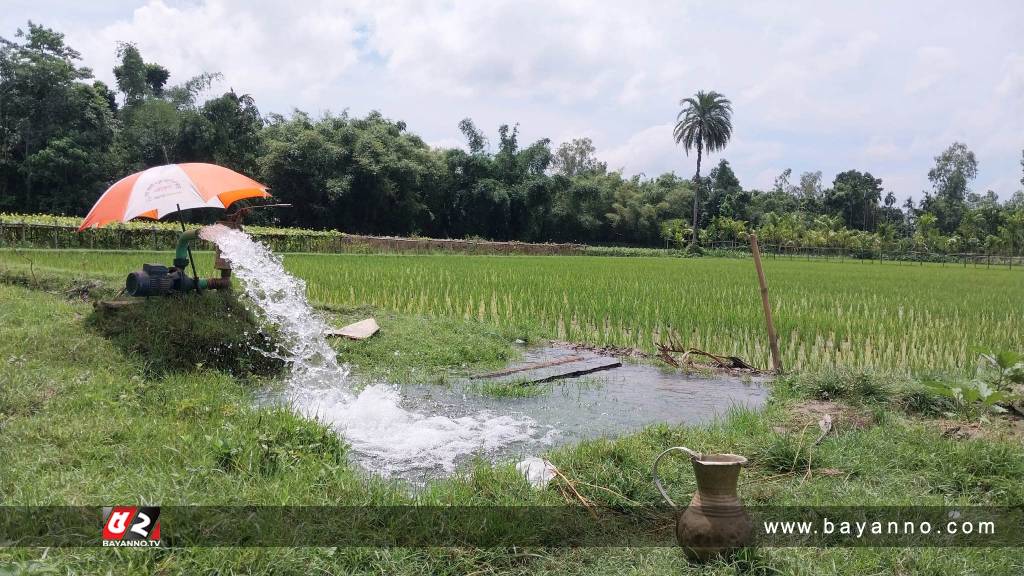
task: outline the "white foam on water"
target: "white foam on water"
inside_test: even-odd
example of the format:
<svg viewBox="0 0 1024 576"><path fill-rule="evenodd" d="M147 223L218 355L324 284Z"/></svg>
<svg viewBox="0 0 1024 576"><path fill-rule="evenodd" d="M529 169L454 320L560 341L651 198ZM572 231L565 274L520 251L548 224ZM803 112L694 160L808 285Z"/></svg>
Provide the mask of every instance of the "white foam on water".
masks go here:
<svg viewBox="0 0 1024 576"><path fill-rule="evenodd" d="M329 423L342 434L359 454L361 463L384 476L425 469L449 473L455 470L459 458L468 454L492 452L513 443L530 441L536 431L533 421L523 417L497 416L484 412L455 418L407 410L401 406L401 395L397 387L385 384L374 384L363 389L354 399L338 388L299 389L289 391L287 400L302 415Z"/></svg>
<svg viewBox="0 0 1024 576"><path fill-rule="evenodd" d="M384 476L415 470L439 470L452 472L460 458L469 454L492 452L510 444L532 440L537 432L534 421L528 417L498 416L485 412L455 418L408 410L401 406L401 394L397 387L386 384L373 384L354 395L348 380L348 367L337 361L336 353L323 335L329 327L306 300L304 282L286 272L281 258L243 232L219 224L200 229L200 237L216 244L232 266L233 275L242 281L245 301L262 321L276 327L281 341L281 350L264 352L284 360L290 365L284 398L299 414L324 421L345 437L363 466Z"/></svg>

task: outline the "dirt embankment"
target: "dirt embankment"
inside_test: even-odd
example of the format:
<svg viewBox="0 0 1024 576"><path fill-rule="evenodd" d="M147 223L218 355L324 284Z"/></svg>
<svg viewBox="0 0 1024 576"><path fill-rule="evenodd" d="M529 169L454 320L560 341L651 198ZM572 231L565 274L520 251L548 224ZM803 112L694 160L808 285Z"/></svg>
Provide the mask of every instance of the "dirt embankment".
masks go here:
<svg viewBox="0 0 1024 576"><path fill-rule="evenodd" d="M583 253L585 245L562 243L529 243L512 241L506 242L499 241L419 238L367 236L346 234L330 240L341 246L347 246L355 249L365 247L376 252L448 252L488 254L566 255Z"/></svg>

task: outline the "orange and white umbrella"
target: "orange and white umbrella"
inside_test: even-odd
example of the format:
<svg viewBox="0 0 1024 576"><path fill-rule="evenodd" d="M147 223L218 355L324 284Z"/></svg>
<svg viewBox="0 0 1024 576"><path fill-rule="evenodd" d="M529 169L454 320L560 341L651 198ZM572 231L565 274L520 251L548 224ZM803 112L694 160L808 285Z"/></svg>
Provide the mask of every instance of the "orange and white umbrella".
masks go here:
<svg viewBox="0 0 1024 576"><path fill-rule="evenodd" d="M184 163L158 166L125 177L105 191L82 222L79 231L92 227L100 227L112 222L125 222L138 217L157 219L181 209L204 208L226 208L236 201L248 198L269 197L266 186L239 173L217 165L202 163Z"/></svg>

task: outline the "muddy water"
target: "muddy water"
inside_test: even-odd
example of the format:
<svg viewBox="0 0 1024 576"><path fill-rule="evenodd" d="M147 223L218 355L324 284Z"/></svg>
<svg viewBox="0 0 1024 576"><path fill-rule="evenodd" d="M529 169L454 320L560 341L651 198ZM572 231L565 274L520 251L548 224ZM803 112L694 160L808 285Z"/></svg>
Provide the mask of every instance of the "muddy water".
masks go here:
<svg viewBox="0 0 1024 576"><path fill-rule="evenodd" d="M598 437L613 437L636 431L652 423L685 424L702 424L724 416L733 408L757 409L763 406L769 395L766 377L746 378L718 375L710 377L683 374L653 365L624 362L621 367L542 385L544 394L522 398L496 398L482 393L476 381L460 380L448 388L428 385L403 387L406 396L421 406L431 406L431 411L455 415L483 410L499 413L528 415L543 432L542 442L519 442L500 452L515 456L537 451L541 443L552 446ZM511 367L576 355L597 358L596 354L582 352L562 347L534 347L525 349L523 361ZM502 378L497 381L523 380L522 373ZM558 371L559 367L540 371L539 377Z"/></svg>

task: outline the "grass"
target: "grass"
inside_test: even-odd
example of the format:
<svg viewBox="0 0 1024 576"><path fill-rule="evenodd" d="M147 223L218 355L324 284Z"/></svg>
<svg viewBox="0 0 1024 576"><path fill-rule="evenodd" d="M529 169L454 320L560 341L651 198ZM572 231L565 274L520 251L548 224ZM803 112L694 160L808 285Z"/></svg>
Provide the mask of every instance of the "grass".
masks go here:
<svg viewBox="0 0 1024 576"><path fill-rule="evenodd" d="M341 338L333 342L342 359L350 364L355 373L366 380L384 379L407 383L444 384L453 376L476 373L503 366L519 357L520 352L509 345L509 334L486 323L460 321L448 319L431 319L421 316L398 314L365 306L351 308L333 307L325 310L333 325L340 326L374 316L382 328L374 337L365 341L354 341ZM419 346L407 346L411 342L418 342Z"/></svg>
<svg viewBox="0 0 1024 576"><path fill-rule="evenodd" d="M345 460L345 443L319 424L283 410L254 406L254 392L266 376L235 371L231 366L196 365L187 354L158 371L116 335L100 330L90 304L66 295L49 276L45 279L50 292L0 283L0 362L0 451L6 463L0 472L0 503L107 505L113 502L160 504L486 504L553 505L565 502L556 486L534 492L508 464L473 463L461 474L414 491L399 483L369 479ZM753 464L743 472L742 495L749 504L1016 504L1024 501L1024 450L1018 441L945 439L935 421L904 411L910 380L852 372L786 378L776 386L771 402L762 413L738 411L718 423L700 427L652 426L632 436L590 441L553 450L547 455L587 499L610 505L659 502L649 478L649 465L658 451L670 445L745 453ZM748 573L815 574L911 573L936 574L1019 574L1024 567L1024 551L1017 549L767 549L727 562L690 567L675 549L374 549L352 548L244 549L193 548L148 552L101 549L25 549L0 550L0 573L255 573L298 574L343 573L445 574L486 573L557 574L725 574ZM488 332L486 323L456 320L429 324L434 332L426 342L422 337L423 316L399 314L388 316L376 347L338 342L367 374L386 374L394 353L422 371L490 365L515 352L506 336ZM810 439L792 419L790 408L805 398L833 397L877 415L874 427L841 431L810 451ZM173 328L187 305L212 313L227 305L214 295L197 301L151 301L148 320L131 335L158 351L159 327ZM680 500L694 490L694 478L682 461L668 461L664 470ZM844 476L802 475L809 460L814 469L835 468ZM371 309L337 311L339 320L362 317ZM483 342L466 350L448 350L458 343ZM190 328L200 332L217 329L201 321Z"/></svg>
<svg viewBox="0 0 1024 576"><path fill-rule="evenodd" d="M86 326L98 336L105 338L144 366L149 374L173 372L192 367L223 371L241 378L277 375L283 370L283 362L265 355L260 350L272 350L276 347L273 334L266 333L257 324L254 316L229 293L209 291L197 296L177 296L149 299L143 304L115 310L96 309L87 317Z"/></svg>
<svg viewBox="0 0 1024 576"><path fill-rule="evenodd" d="M495 334L532 339L543 337L652 350L655 343L673 337L686 344L717 353L740 356L759 366L769 365L756 280L749 260L708 258L694 259L528 256L370 255L288 254L285 259L288 269L306 280L310 299L317 305L347 309L366 305L380 311L452 321L476 320ZM1024 283L1019 270L949 267L932 264L907 266L892 263L767 260L766 268L785 367L803 371L839 367L902 373L969 372L981 352L1024 349ZM0 269L52 271L117 281L144 261L166 261L167 253L88 251L0 251ZM210 255L198 254L200 266L209 266Z"/></svg>
<svg viewBox="0 0 1024 576"><path fill-rule="evenodd" d="M538 384L530 384L525 381L510 380L497 382L492 381L488 381L477 383L472 383L466 387L467 391L487 396L498 398L524 398L542 396L548 394L552 391L553 387L548 385Z"/></svg>

